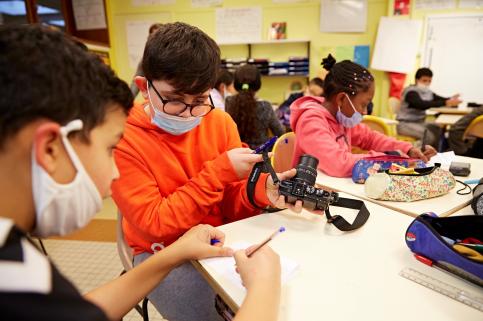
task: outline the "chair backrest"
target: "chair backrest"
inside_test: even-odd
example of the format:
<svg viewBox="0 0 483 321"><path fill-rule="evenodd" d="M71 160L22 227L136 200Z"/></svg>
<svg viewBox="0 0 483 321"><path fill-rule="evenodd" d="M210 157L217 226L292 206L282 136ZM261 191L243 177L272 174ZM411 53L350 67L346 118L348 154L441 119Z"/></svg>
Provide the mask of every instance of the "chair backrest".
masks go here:
<svg viewBox="0 0 483 321"><path fill-rule="evenodd" d="M390 134L390 130L389 128L382 118L376 116L368 115L364 115L363 118L362 123L366 124L369 127L374 130L389 136Z"/></svg>
<svg viewBox="0 0 483 321"><path fill-rule="evenodd" d="M117 232L117 247L119 256L125 271L130 271L133 267L133 262L132 264L133 256L133 252L131 247L127 243L124 237L122 226L122 222L123 218L122 214L118 211L117 224L116 228Z"/></svg>
<svg viewBox="0 0 483 321"><path fill-rule="evenodd" d="M281 172L286 171L292 168L292 160L295 147L296 137L294 132L288 132L279 137L275 143L272 150L273 154L271 161L273 167L276 172Z"/></svg>
<svg viewBox="0 0 483 321"><path fill-rule="evenodd" d="M463 138L465 139L469 137L474 137L483 138L483 115L481 115L472 120L472 121L467 128L464 133Z"/></svg>
<svg viewBox="0 0 483 321"><path fill-rule="evenodd" d="M395 116L398 112L400 108L401 103L400 99L399 99L395 97L389 97L388 101L389 111L391 118L395 118L392 116Z"/></svg>

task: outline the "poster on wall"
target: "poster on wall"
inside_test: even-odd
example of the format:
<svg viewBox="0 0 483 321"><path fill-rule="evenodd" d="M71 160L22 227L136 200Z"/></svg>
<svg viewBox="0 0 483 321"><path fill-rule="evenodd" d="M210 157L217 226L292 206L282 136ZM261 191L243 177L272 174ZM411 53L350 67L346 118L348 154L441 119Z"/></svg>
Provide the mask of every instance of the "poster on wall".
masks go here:
<svg viewBox="0 0 483 321"><path fill-rule="evenodd" d="M370 48L368 45L361 45L353 46L347 45L349 46L338 46L320 47L320 56L323 58L327 57L329 53L339 62L345 60L350 60L364 67L368 68L369 64L369 60Z"/></svg>
<svg viewBox="0 0 483 321"><path fill-rule="evenodd" d="M126 21L126 30L127 44L129 65L132 69L136 69L140 61L141 61L144 50L145 45L149 34L149 27L157 21L141 21Z"/></svg>
<svg viewBox="0 0 483 321"><path fill-rule="evenodd" d="M176 3L176 0L132 0L132 5L135 6L140 6L159 5L171 5Z"/></svg>
<svg viewBox="0 0 483 321"><path fill-rule="evenodd" d="M261 41L262 29L262 9L259 7L250 7L246 8L230 8L216 9L216 39L218 43L244 43Z"/></svg>
<svg viewBox="0 0 483 321"><path fill-rule="evenodd" d="M192 7L199 7L197 8L203 7L207 7L220 6L223 4L223 0L191 0Z"/></svg>
<svg viewBox="0 0 483 321"><path fill-rule="evenodd" d="M72 2L73 6L73 11L77 30L107 29L104 7L104 3L103 0L77 0Z"/></svg>
<svg viewBox="0 0 483 321"><path fill-rule="evenodd" d="M381 17L378 28L373 57L372 56L371 68L378 70L385 71L403 73L411 72L414 68L416 61L416 57L418 53L420 35L422 27L422 21L418 20L411 20L387 17Z"/></svg>
<svg viewBox="0 0 483 321"><path fill-rule="evenodd" d="M451 9L456 8L456 0L415 0L415 6L414 4L416 10L432 10Z"/></svg>
<svg viewBox="0 0 483 321"><path fill-rule="evenodd" d="M320 25L320 32L365 32L367 27L367 0L321 0Z"/></svg>
<svg viewBox="0 0 483 321"><path fill-rule="evenodd" d="M459 3L459 7L462 8L483 8L483 0L460 0Z"/></svg>
<svg viewBox="0 0 483 321"><path fill-rule="evenodd" d="M410 0L395 0L394 3L394 7L393 14L396 15L409 15L410 11Z"/></svg>

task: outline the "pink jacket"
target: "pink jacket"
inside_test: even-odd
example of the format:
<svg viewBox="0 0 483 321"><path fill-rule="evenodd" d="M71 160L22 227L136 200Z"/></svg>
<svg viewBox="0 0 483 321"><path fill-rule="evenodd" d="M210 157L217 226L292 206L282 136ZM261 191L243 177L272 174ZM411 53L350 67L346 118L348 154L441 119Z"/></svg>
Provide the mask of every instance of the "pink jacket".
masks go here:
<svg viewBox="0 0 483 321"><path fill-rule="evenodd" d="M307 96L297 99L291 106L291 126L297 136L293 162L294 167L298 162L299 157L304 154L309 154L319 159L318 168L328 175L338 177L350 177L355 162L363 157L382 155L384 151L398 150L407 153L412 146L410 143L399 141L372 130L364 124L360 124L352 128L346 128L339 124L335 117L322 105L324 98ZM370 152L367 154L351 154L352 145Z"/></svg>

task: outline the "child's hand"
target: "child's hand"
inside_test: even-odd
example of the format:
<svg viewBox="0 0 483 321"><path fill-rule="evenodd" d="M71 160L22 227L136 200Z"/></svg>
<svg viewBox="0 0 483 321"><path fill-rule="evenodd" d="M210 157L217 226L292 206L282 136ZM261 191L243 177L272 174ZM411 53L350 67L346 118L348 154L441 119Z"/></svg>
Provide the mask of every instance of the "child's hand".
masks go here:
<svg viewBox="0 0 483 321"><path fill-rule="evenodd" d="M255 287L260 286L272 289L275 291L281 287L281 274L280 259L277 253L275 253L267 244L255 252L251 257L247 257L246 253L251 249L237 251L234 256L237 267L237 271L240 275L243 285L249 290Z"/></svg>
<svg viewBox="0 0 483 321"><path fill-rule="evenodd" d="M285 202L285 197L279 194L279 186L273 183L271 176L268 176L266 183L266 190L267 196L272 205L276 207L281 209L288 208L298 213L302 212L302 201L297 200L295 204L289 204ZM289 179L295 176L297 172L295 168L290 170L282 173L276 173L280 181Z"/></svg>
<svg viewBox="0 0 483 321"><path fill-rule="evenodd" d="M425 163L428 162L431 157L437 154L437 151L431 146L426 144L424 153L418 148L414 147L409 150L408 152L408 156L414 158L420 159L424 161Z"/></svg>
<svg viewBox="0 0 483 321"><path fill-rule="evenodd" d="M252 154L252 150L248 148L235 148L227 152L228 157L237 175L241 180L248 177L255 163L261 162L263 159L261 154Z"/></svg>
<svg viewBox="0 0 483 321"><path fill-rule="evenodd" d="M233 250L229 248L223 247L225 236L223 232L209 225L204 224L202 225L197 225L189 230L175 242L171 246L176 248L182 259L183 260L200 259L217 256L233 256ZM214 245L211 245L211 240L216 240L220 241Z"/></svg>

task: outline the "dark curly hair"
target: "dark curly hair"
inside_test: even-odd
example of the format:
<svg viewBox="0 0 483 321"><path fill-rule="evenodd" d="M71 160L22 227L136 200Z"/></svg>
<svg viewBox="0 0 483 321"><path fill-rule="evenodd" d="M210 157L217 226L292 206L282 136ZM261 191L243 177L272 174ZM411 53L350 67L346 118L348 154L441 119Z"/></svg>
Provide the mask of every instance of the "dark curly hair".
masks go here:
<svg viewBox="0 0 483 321"><path fill-rule="evenodd" d="M204 92L215 85L221 61L220 58L220 49L213 39L196 27L180 22L168 23L160 25L156 32L152 33L148 38L145 48L142 60L142 67L145 77L150 80L162 80L166 81L178 91L184 94L197 95Z"/></svg>
<svg viewBox="0 0 483 321"><path fill-rule="evenodd" d="M84 126L79 135L87 142L90 130L104 122L106 112L112 108L122 108L127 114L132 106L133 98L128 85L118 78L111 69L96 56L90 53L58 31L35 25L9 25L0 27L0 86L2 90L0 97L0 148L4 146L7 139L15 134L23 127L31 122L41 118L49 119L63 125L75 119L82 119Z"/></svg>
<svg viewBox="0 0 483 321"><path fill-rule="evenodd" d="M344 60L337 63L334 57L330 54L325 58L323 59L321 65L329 72L324 79L324 96L328 99L341 92L345 92L349 95L354 96L360 92L366 92L369 88L374 79L370 72L364 67L349 60Z"/></svg>
<svg viewBox="0 0 483 321"><path fill-rule="evenodd" d="M242 141L247 142L253 141L254 138L258 137L258 134L255 129L256 129L257 116L256 112L257 106L257 102L255 98L255 94L261 87L261 74L256 66L247 64L240 67L235 71L234 80L234 86L238 93L227 102L234 108L230 108L230 114L238 126L238 130Z"/></svg>

